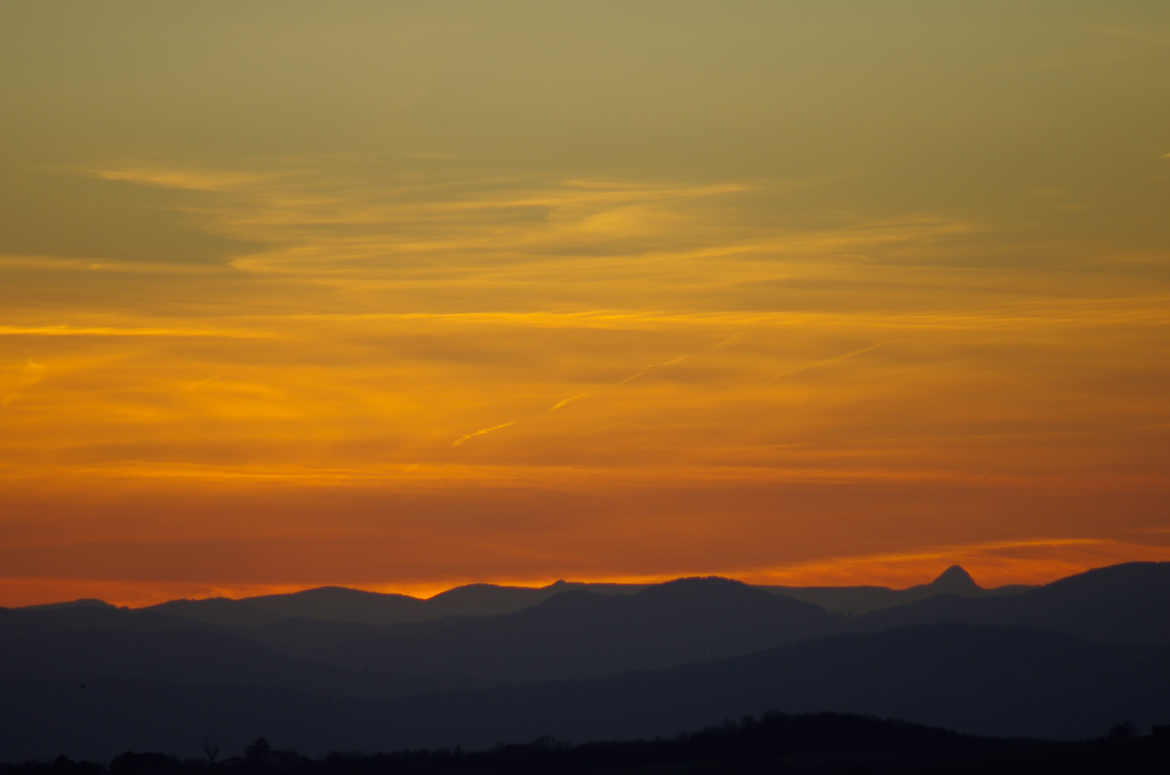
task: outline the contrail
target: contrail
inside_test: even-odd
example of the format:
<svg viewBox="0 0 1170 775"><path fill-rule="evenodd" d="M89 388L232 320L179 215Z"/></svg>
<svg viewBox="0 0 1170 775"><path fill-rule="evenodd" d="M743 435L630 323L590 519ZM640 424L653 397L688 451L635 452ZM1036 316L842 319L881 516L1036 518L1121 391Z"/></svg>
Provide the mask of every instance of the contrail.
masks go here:
<svg viewBox="0 0 1170 775"><path fill-rule="evenodd" d="M656 370L681 363L693 357L693 353L687 353L645 367L611 384L608 389L624 386L637 380ZM470 439L510 427L518 422L514 420L508 422L474 431L458 438L452 443L452 447L459 447ZM591 395L589 392L582 392L561 399L548 408L544 413L550 413L561 410L567 406ZM736 332L699 352L706 352L721 349L730 345L742 337L743 332Z"/></svg>
<svg viewBox="0 0 1170 775"><path fill-rule="evenodd" d="M589 396L589 393L580 393L561 399L549 408L549 412L557 411L572 403Z"/></svg>
<svg viewBox="0 0 1170 775"><path fill-rule="evenodd" d="M458 447L472 438L484 435L516 425L515 421L509 421L504 423L497 425L480 429L461 436L452 443L452 447Z"/></svg>
<svg viewBox="0 0 1170 775"><path fill-rule="evenodd" d="M826 358L799 366L777 375L776 379L781 379L803 373L825 365L843 360L867 353L877 349L889 343L890 342L883 342L862 348Z"/></svg>
<svg viewBox="0 0 1170 775"><path fill-rule="evenodd" d="M776 375L775 379L782 379L800 374L826 365L858 356L870 352L886 345L891 342L880 342L875 344L801 365ZM648 375L653 371L681 363L693 357L695 352L676 356L667 360L647 366L615 382L610 383L609 390L629 384ZM518 421L515 420L480 429L461 436L452 443L452 447L459 447L472 438L484 435L516 425ZM545 414L558 411L580 400L593 395L587 391L562 398L545 410ZM698 354L719 350L731 345L743 337L745 332L735 332L729 336L702 350Z"/></svg>
<svg viewBox="0 0 1170 775"><path fill-rule="evenodd" d="M742 331L738 331L731 334L713 345L708 349L713 350L719 350L729 346L740 340L746 334Z"/></svg>
<svg viewBox="0 0 1170 775"><path fill-rule="evenodd" d="M666 361L648 366L633 374L615 383L618 386L627 384L636 380L657 369L683 362L691 357L690 353L677 356Z"/></svg>

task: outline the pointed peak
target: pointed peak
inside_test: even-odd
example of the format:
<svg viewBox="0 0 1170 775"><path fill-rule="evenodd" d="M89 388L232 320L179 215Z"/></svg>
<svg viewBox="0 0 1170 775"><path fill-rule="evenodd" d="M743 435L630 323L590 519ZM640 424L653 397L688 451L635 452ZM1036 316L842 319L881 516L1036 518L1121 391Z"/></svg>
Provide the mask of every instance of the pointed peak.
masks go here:
<svg viewBox="0 0 1170 775"><path fill-rule="evenodd" d="M981 589L968 572L959 565L955 564L949 567L930 583L930 587L943 591L957 593L976 591Z"/></svg>

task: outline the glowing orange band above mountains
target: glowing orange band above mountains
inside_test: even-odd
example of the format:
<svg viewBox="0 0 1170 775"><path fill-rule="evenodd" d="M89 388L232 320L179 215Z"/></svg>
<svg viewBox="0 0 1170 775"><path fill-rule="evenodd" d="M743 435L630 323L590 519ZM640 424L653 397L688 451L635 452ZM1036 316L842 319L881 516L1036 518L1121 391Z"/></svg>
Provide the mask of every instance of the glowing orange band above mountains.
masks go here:
<svg viewBox="0 0 1170 775"><path fill-rule="evenodd" d="M757 582L915 584L960 561L983 583L1034 582L1121 560L1170 559L1170 135L1170 88L1148 78L1170 67L1170 12L1160 3L1049 3L957 10L894 1L877 10L743 1L730 10L693 2L593 8L519 2L410 8L362 1L163 8L130 0L89 8L50 3L5 7L0 75L11 110L1 130L0 303L0 605L94 595L120 602L332 584L426 592L474 579L533 583L717 573Z"/></svg>

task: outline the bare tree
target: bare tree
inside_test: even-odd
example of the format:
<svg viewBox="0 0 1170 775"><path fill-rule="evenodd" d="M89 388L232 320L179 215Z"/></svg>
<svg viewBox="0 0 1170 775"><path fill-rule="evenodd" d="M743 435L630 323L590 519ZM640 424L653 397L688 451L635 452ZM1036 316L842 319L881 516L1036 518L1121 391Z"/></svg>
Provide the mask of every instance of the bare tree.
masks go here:
<svg viewBox="0 0 1170 775"><path fill-rule="evenodd" d="M212 739L210 735L205 735L202 740L201 749L210 764L214 765L220 753L220 748Z"/></svg>

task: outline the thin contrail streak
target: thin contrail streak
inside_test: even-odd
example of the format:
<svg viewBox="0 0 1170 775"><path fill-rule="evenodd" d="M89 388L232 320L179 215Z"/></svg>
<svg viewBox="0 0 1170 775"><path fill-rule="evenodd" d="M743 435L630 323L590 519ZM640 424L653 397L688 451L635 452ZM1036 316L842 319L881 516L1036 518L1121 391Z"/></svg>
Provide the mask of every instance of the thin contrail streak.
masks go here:
<svg viewBox="0 0 1170 775"><path fill-rule="evenodd" d="M774 379L782 379L800 374L837 362L871 352L889 343L881 342L875 344L801 365L777 375ZM691 358L693 354L683 354L662 362L649 365L611 384L610 390L626 385L644 377L653 371L683 362ZM516 425L518 421L515 420L480 429L461 436L452 443L452 447L458 447L473 438L489 434ZM561 399L548 408L545 413L556 412L592 394L586 392L572 395ZM743 336L743 332L736 332L708 348L702 352L722 349L734 343Z"/></svg>
<svg viewBox="0 0 1170 775"><path fill-rule="evenodd" d="M675 357L663 362L650 365L627 377L615 383L618 386L627 384L636 380L646 375L655 370L680 363L690 358L690 354L683 354Z"/></svg>
<svg viewBox="0 0 1170 775"><path fill-rule="evenodd" d="M888 342L883 342L816 361L804 364L777 375L776 379L781 379L803 373L820 367L870 352L888 344Z"/></svg>
<svg viewBox="0 0 1170 775"><path fill-rule="evenodd" d="M611 383L608 389L612 389L626 385L644 377L653 371L681 363L691 358L695 354L687 353L645 367L615 382ZM452 443L452 447L458 447L473 438L491 433L514 425L518 422L514 420L505 423L477 430L459 437ZM562 398L548 408L544 413L550 413L558 411L578 401L593 395L589 392L583 392ZM736 332L699 352L706 352L722 349L736 342L743 336L743 332Z"/></svg>
<svg viewBox="0 0 1170 775"><path fill-rule="evenodd" d="M883 342L801 365L777 375L776 380L800 374L833 363L861 355L877 349L889 343ZM691 353L676 356L667 360L647 366L611 384L610 389L627 385L657 370L681 363L693 357ZM452 443L452 447L459 447L471 439L511 427L517 424L516 419L507 422L473 431L458 438ZM593 394L584 392L562 398L548 408L545 413L555 412ZM723 349L741 339L744 332L736 332L699 352L706 352Z"/></svg>
<svg viewBox="0 0 1170 775"><path fill-rule="evenodd" d="M458 447L472 438L484 435L516 425L516 421L509 421L497 425L479 429L464 435L455 440L452 444L452 447Z"/></svg>
<svg viewBox="0 0 1170 775"><path fill-rule="evenodd" d="M588 393L581 393L569 396L560 400L550 407L548 411L551 412L559 410L570 404L587 397L591 394Z"/></svg>

